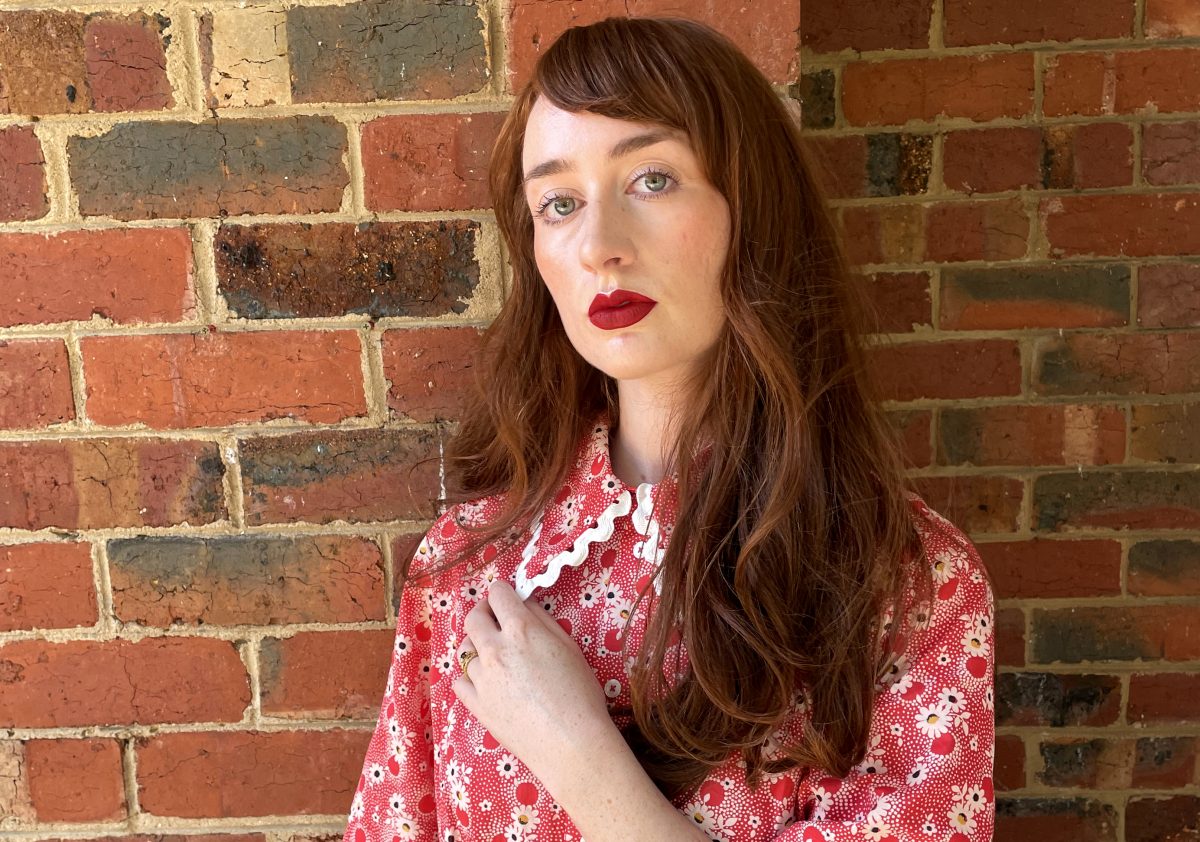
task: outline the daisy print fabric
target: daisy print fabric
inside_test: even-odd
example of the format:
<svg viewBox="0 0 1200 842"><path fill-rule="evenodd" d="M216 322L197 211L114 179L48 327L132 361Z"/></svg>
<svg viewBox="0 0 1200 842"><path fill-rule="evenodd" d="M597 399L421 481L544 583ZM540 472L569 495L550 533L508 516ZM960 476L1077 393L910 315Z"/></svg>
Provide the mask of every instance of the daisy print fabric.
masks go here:
<svg viewBox="0 0 1200 842"><path fill-rule="evenodd" d="M370 740L342 842L585 842L571 820L534 775L466 710L450 687L459 670L455 656L465 616L486 593L490 582L501 577L553 615L579 646L604 691L615 724L622 730L630 724L629 674L645 628L644 608L662 585L656 574L670 540L676 502L670 478L656 485L627 486L612 473L606 423L601 418L581 442L575 465L556 496L516 540L483 547L467 566L405 588L401 596L391 665L376 727ZM740 754L714 769L698 787L673 803L713 840L778 840L782 842L917 842L987 842L993 831L993 603L976 549L958 529L912 494L909 508L926 553L911 575L932 578L931 598L919 602L911 590L900 651L878 685L867 755L845 779L817 770L788 770L750 789ZM470 537L463 527L483 523L503 505L500 496L455 505L432 526L417 550L413 571L461 554ZM798 691L793 715L768 743L765 756L774 757L803 733L807 707ZM686 644L679 639L665 661L687 669ZM647 594L626 627L639 593ZM623 817L612 816L616 836Z"/></svg>

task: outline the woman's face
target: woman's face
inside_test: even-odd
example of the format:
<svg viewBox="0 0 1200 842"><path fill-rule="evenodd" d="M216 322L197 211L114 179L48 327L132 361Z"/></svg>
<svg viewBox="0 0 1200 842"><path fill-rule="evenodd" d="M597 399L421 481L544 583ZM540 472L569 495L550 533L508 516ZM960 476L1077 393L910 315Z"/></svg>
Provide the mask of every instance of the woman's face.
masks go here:
<svg viewBox="0 0 1200 842"><path fill-rule="evenodd" d="M595 114L564 112L542 97L535 102L527 123L522 156L525 204L534 218L534 250L537 267L554 301L570 342L587 362L620 382L650 378L669 383L690 373L703 354L715 345L725 319L719 281L730 240L730 216L726 199L707 181L684 133L660 126L623 121Z"/></svg>

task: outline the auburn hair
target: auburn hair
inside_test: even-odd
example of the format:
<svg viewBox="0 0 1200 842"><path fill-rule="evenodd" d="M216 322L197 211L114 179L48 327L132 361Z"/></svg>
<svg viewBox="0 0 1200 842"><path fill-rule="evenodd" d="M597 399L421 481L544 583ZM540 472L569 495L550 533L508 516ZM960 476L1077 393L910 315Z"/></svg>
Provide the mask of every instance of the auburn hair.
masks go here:
<svg viewBox="0 0 1200 842"><path fill-rule="evenodd" d="M903 619L904 562L919 555L900 447L872 392L860 347L870 310L844 262L829 215L808 163L797 124L767 79L731 41L705 24L674 18L612 18L566 31L543 53L504 121L491 156L489 177L494 210L513 275L507 300L483 337L478 391L447 451L447 477L454 500L504 494L504 514L480 530L476 543L512 539L554 495L573 465L580 439L600 412L619 419L616 382L584 361L571 345L534 261L532 216L523 196L522 150L527 119L538 96L565 110L684 130L708 178L729 203L732 231L720 288L728 317L716 346L687 390L687 402L676 414L668 465L678 479L678 513L631 681L633 724L624 735L649 775L670 799L690 791L733 752L743 752L751 787L763 774L814 767L844 777L866 753L873 703L899 626L883 618ZM779 756L764 758L770 736L796 712L798 701L812 714L798 744L775 747ZM663 663L675 634L681 634L691 664L676 682ZM466 560L446 559L443 571Z"/></svg>

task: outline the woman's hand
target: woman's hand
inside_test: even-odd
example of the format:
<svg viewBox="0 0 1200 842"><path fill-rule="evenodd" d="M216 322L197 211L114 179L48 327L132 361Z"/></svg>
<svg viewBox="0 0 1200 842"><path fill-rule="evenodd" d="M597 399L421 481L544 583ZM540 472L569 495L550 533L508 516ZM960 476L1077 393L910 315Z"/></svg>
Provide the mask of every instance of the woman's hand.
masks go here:
<svg viewBox="0 0 1200 842"><path fill-rule="evenodd" d="M605 728L615 729L607 710L604 693L580 649L553 617L536 602L523 602L506 581L494 580L487 595L465 617L458 653L474 649L479 655L469 660L466 673L456 679L451 687L471 713L488 729L492 736L544 780L558 773L565 747L601 734Z"/></svg>

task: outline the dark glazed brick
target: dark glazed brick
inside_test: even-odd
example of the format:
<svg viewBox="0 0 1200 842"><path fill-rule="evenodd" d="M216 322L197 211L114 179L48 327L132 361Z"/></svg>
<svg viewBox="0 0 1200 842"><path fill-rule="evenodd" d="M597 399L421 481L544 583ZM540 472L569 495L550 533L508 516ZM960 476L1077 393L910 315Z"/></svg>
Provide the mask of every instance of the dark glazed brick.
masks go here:
<svg viewBox="0 0 1200 842"><path fill-rule="evenodd" d="M1144 737L1139 739L1115 739L1067 740L1043 742L1040 748L1045 769L1037 775L1040 781L1050 786L1103 789L1150 788L1175 788L1192 784L1196 778L1196 737Z"/></svg>
<svg viewBox="0 0 1200 842"><path fill-rule="evenodd" d="M1182 795L1168 798L1143 797L1130 799L1126 807L1125 842L1198 842L1200 838L1200 797L1193 795Z"/></svg>
<svg viewBox="0 0 1200 842"><path fill-rule="evenodd" d="M1035 345L1034 386L1038 394L1061 395L1106 393L1111 394L1169 394L1200 391L1200 332L1133 334L1074 334L1042 340Z"/></svg>
<svg viewBox="0 0 1200 842"><path fill-rule="evenodd" d="M1116 808L1109 804L1090 799L1078 798L1000 798L997 803L995 840L1034 840L1041 842L1117 842L1118 818Z"/></svg>
<svg viewBox="0 0 1200 842"><path fill-rule="evenodd" d="M1072 527L1133 528L1200 528L1200 474L1189 472L1115 471L1095 471L1038 476L1034 482L1034 528L1043 531L1064 531Z"/></svg>
<svg viewBox="0 0 1200 842"><path fill-rule="evenodd" d="M927 191L931 166L932 136L893 133L868 135L867 186L867 196L880 196L916 195Z"/></svg>
<svg viewBox="0 0 1200 842"><path fill-rule="evenodd" d="M288 10L287 33L294 102L361 102L379 99L445 99L478 91L486 82L488 73L483 20L475 2L436 3L419 0L367 0L342 6L295 7Z"/></svg>
<svg viewBox="0 0 1200 842"><path fill-rule="evenodd" d="M295 539L236 536L219 538L146 537L109 541L114 613L119 621L155 626L365 622L385 618L381 551L368 539L346 536L304 537Z"/></svg>
<svg viewBox="0 0 1200 842"><path fill-rule="evenodd" d="M801 103L802 127L811 129L832 128L836 122L836 108L835 101L836 78L833 70L827 69L803 74L798 82L792 84L789 88L789 96Z"/></svg>
<svg viewBox="0 0 1200 842"><path fill-rule="evenodd" d="M17 221L41 218L48 210L47 187L44 172L44 159L39 141L31 126L11 126L0 130L0 180L5 186L0 193L0 221ZM0 97L2 97L2 85L0 85Z"/></svg>
<svg viewBox="0 0 1200 842"><path fill-rule="evenodd" d="M473 255L479 231L478 223L466 220L423 222L310 225L306 223L278 225L223 226L216 235L215 250L220 292L237 317L255 319L334 316L359 313L375 318L390 316L438 316L465 311L479 281L479 267Z"/></svg>
<svg viewBox="0 0 1200 842"><path fill-rule="evenodd" d="M1138 542L1129 549L1128 585L1129 593L1154 596L1200 595L1200 541L1188 540L1171 541L1162 540Z"/></svg>
<svg viewBox="0 0 1200 842"><path fill-rule="evenodd" d="M1157 605L1153 606L1088 607L1061 609L1034 609L1032 624L1033 638L1033 661L1040 663L1062 662L1069 663L1097 660L1155 660L1176 661L1200 658L1200 614L1190 605Z"/></svg>
<svg viewBox="0 0 1200 842"><path fill-rule="evenodd" d="M342 160L347 148L346 128L331 117L298 116L273 120L228 120L204 123L158 122L124 123L97 137L72 137L68 142L72 182L79 195L80 212L85 216L106 215L122 219L221 216L246 213L298 213L338 210L349 177Z"/></svg>
<svg viewBox="0 0 1200 842"><path fill-rule="evenodd" d="M1121 700L1119 677L1111 675L1066 675L1041 672L1029 673L1003 673L996 676L996 704L995 713L997 725L1083 726L1112 724L1118 718Z"/></svg>
<svg viewBox="0 0 1200 842"><path fill-rule="evenodd" d="M367 430L318 432L286 436L263 436L240 441L246 523L254 525L302 521L324 523L340 520L352 522L432 517L439 490L436 433L423 430Z"/></svg>
<svg viewBox="0 0 1200 842"><path fill-rule="evenodd" d="M996 329L1117 326L1129 323L1130 295L1130 268L1124 265L1066 266L947 269L943 271L940 322L942 327L954 329Z"/></svg>

